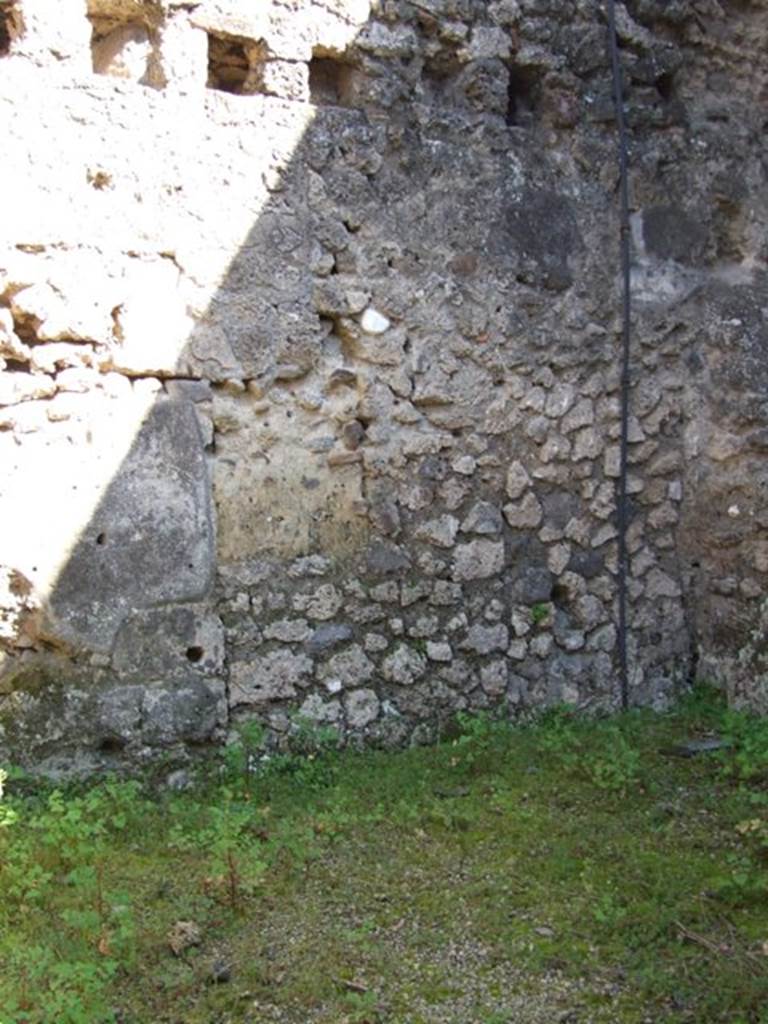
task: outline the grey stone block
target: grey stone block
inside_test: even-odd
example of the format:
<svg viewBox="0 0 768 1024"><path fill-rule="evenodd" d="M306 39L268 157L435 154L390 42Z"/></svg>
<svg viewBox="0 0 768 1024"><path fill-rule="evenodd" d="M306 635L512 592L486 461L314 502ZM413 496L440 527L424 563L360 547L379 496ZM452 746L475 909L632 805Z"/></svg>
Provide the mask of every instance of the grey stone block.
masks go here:
<svg viewBox="0 0 768 1024"><path fill-rule="evenodd" d="M152 407L131 448L82 533L56 583L45 610L43 630L48 637L73 648L109 652L121 624L132 611L162 604L203 599L211 587L214 561L214 537L209 480L201 436L192 404L161 399Z"/></svg>

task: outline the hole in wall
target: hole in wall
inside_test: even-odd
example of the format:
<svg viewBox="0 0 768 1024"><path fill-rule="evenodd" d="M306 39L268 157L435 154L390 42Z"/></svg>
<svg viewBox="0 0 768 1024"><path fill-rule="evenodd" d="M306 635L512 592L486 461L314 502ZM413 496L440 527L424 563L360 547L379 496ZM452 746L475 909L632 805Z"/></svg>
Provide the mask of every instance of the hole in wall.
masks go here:
<svg viewBox="0 0 768 1024"><path fill-rule="evenodd" d="M17 312L13 313L14 330L19 339L26 344L36 344L38 341L37 332L42 322L33 315L23 312Z"/></svg>
<svg viewBox="0 0 768 1024"><path fill-rule="evenodd" d="M444 104L451 99L451 87L462 69L454 51L441 50L425 62L422 72L422 83L427 99L433 103Z"/></svg>
<svg viewBox="0 0 768 1024"><path fill-rule="evenodd" d="M244 40L233 38L219 37L208 33L208 88L237 94L241 94L248 77L250 66Z"/></svg>
<svg viewBox="0 0 768 1024"><path fill-rule="evenodd" d="M95 541L96 545L101 546L105 544L106 540L106 536L105 532L101 532L96 536Z"/></svg>
<svg viewBox="0 0 768 1024"><path fill-rule="evenodd" d="M107 736L100 741L98 747L99 751L103 753L117 753L123 750L127 744L124 738L116 736Z"/></svg>
<svg viewBox="0 0 768 1024"><path fill-rule="evenodd" d="M569 588L563 584L555 583L552 587L550 597L551 602L560 607L568 603L570 596Z"/></svg>
<svg viewBox="0 0 768 1024"><path fill-rule="evenodd" d="M0 3L0 57L7 56L10 52L13 42L23 31L22 13L14 2L10 3Z"/></svg>
<svg viewBox="0 0 768 1024"><path fill-rule="evenodd" d="M92 32L91 43L92 65L94 73L132 81L156 88L161 88L167 84L161 65L156 31L142 20L123 20L91 16Z"/></svg>
<svg viewBox="0 0 768 1024"><path fill-rule="evenodd" d="M110 173L101 169L87 170L86 178L89 184L97 191L102 191L108 188L112 183L112 177Z"/></svg>
<svg viewBox="0 0 768 1024"><path fill-rule="evenodd" d="M509 70L509 77L507 99L506 122L508 126L529 126L533 121L534 112L538 102L539 82L539 74L534 68L511 66Z"/></svg>
<svg viewBox="0 0 768 1024"><path fill-rule="evenodd" d="M9 373L18 372L23 372L28 373L30 369L29 362L25 362L13 358L5 357L6 363L4 370Z"/></svg>
<svg viewBox="0 0 768 1024"><path fill-rule="evenodd" d="M351 102L353 87L354 68L349 64L335 57L319 54L312 57L309 63L309 86L311 102L316 105L350 106Z"/></svg>
<svg viewBox="0 0 768 1024"><path fill-rule="evenodd" d="M661 75L656 79L655 84L657 90L662 99L666 102L671 101L674 97L674 74L670 72Z"/></svg>
<svg viewBox="0 0 768 1024"><path fill-rule="evenodd" d="M194 645L187 648L185 654L188 661L195 664L199 663L203 658L205 653L203 647Z"/></svg>
<svg viewBox="0 0 768 1024"><path fill-rule="evenodd" d="M208 32L208 88L238 95L252 94L259 91L256 81L259 64L263 64L263 54L261 48L251 40L241 37L218 35Z"/></svg>
<svg viewBox="0 0 768 1024"><path fill-rule="evenodd" d="M434 95L439 94L444 91L445 87L454 74L453 70L446 69L439 65L429 64L425 64L422 74L422 78L425 84L430 87L430 92Z"/></svg>
<svg viewBox="0 0 768 1024"><path fill-rule="evenodd" d="M440 25L438 18L426 10L419 9L416 16L417 24L419 30L429 37L433 37L437 35Z"/></svg>
<svg viewBox="0 0 768 1024"><path fill-rule="evenodd" d="M112 330L113 339L117 342L122 342L124 339L124 334L120 318L123 308L122 304L115 307L111 310Z"/></svg>

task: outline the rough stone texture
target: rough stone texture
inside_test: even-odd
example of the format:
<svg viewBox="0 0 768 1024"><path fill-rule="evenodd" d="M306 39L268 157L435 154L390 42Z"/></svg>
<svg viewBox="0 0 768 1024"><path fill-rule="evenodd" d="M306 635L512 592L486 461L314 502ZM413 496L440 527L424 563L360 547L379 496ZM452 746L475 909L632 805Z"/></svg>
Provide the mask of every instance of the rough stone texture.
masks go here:
<svg viewBox="0 0 768 1024"><path fill-rule="evenodd" d="M252 705L264 704L273 700L295 697L298 687L308 685L313 663L305 654L294 654L287 650L275 650L249 661L234 661L230 667L230 702L233 707L243 704Z"/></svg>
<svg viewBox="0 0 768 1024"><path fill-rule="evenodd" d="M348 726L353 730L360 730L377 719L380 709L379 699L375 691L365 688L352 691L345 695L344 702Z"/></svg>
<svg viewBox="0 0 768 1024"><path fill-rule="evenodd" d="M342 688L350 688L360 683L366 682L371 679L375 671L375 666L358 645L353 644L341 652L332 656L318 671L317 676L332 693Z"/></svg>
<svg viewBox="0 0 768 1024"><path fill-rule="evenodd" d="M382 663L382 675L388 681L403 686L409 686L422 676L426 670L427 664L425 658L417 651L405 644L399 644L392 653L385 658Z"/></svg>
<svg viewBox="0 0 768 1024"><path fill-rule="evenodd" d="M19 0L2 16L0 98L6 202L0 235L0 755L43 771L81 770L224 739L232 715L257 715L279 742L293 712L386 745L421 740L458 709L504 706L512 715L551 700L610 707L617 703L615 488L619 448L617 144L601 5L520 0L349 0L245 1L65 0ZM631 690L633 701L661 704L695 672L723 684L733 700L768 710L766 452L768 448L768 214L760 111L768 94L768 11L758 3L629 0L618 8L631 160L633 355L629 441Z"/></svg>
<svg viewBox="0 0 768 1024"><path fill-rule="evenodd" d="M479 540L459 545L456 549L453 574L453 578L458 581L469 581L491 577L501 572L504 566L504 546L502 542L496 542Z"/></svg>
<svg viewBox="0 0 768 1024"><path fill-rule="evenodd" d="M192 405L165 399L146 406L131 395L130 388L125 404L96 392L91 395L58 395L49 402L76 397L71 414L29 434L20 445L10 430L0 435L3 458L4 529L0 541L0 559L32 583L37 593L48 593L36 630L39 639L73 651L109 653L122 619L133 609L204 598L214 577L213 524L208 478L198 425ZM116 464L113 453L123 445L127 423L137 430Z"/></svg>

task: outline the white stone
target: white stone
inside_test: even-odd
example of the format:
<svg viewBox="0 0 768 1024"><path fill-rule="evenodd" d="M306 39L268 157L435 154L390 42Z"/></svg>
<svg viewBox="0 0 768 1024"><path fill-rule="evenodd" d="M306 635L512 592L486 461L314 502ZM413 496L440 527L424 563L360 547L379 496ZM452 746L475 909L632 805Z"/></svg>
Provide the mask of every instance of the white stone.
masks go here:
<svg viewBox="0 0 768 1024"><path fill-rule="evenodd" d="M360 326L367 334L376 335L382 334L390 328L391 324L390 320L370 305L364 311L360 319Z"/></svg>

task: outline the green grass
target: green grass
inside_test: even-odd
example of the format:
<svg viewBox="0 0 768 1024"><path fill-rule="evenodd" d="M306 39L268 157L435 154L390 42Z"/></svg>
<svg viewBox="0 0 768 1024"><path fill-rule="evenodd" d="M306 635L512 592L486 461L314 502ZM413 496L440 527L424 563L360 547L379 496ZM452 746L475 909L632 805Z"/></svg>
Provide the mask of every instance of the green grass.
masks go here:
<svg viewBox="0 0 768 1024"><path fill-rule="evenodd" d="M512 728L485 717L461 719L458 738L437 747L393 753L337 753L324 735L320 754L278 758L249 772L254 758L230 750L225 763L209 762L196 789L181 794L155 791L149 784L111 780L89 788L43 789L11 774L0 813L0 1024L240 1024L272 1021L397 1024L539 1022L768 1022L768 723L724 710L713 695L701 690L672 714L631 713L605 721L581 721L559 708L534 725ZM728 751L684 759L663 753L681 740L714 730L728 733ZM196 924L201 942L173 955L167 933L179 920Z"/></svg>

